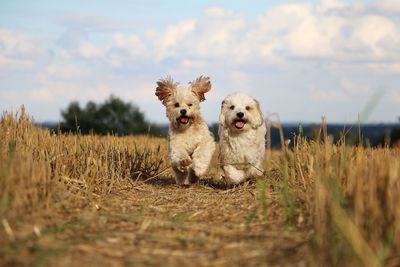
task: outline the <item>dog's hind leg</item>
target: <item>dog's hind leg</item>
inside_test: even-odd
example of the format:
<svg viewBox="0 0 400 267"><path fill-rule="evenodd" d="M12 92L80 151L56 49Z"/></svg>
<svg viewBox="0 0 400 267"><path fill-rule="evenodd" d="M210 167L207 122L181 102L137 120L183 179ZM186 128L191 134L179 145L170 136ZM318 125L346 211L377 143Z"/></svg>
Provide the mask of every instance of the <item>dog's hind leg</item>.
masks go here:
<svg viewBox="0 0 400 267"><path fill-rule="evenodd" d="M199 178L195 173L193 169L191 167L189 170L189 182L192 184L198 182Z"/></svg>
<svg viewBox="0 0 400 267"><path fill-rule="evenodd" d="M257 164L259 165L250 166L247 172L247 173L249 177L258 178L263 177L265 174L265 172L262 166L262 164Z"/></svg>
<svg viewBox="0 0 400 267"><path fill-rule="evenodd" d="M236 169L234 166L230 165L224 165L223 168L225 176L225 179L228 183L233 184L239 184L244 181L247 177L246 176L245 171Z"/></svg>
<svg viewBox="0 0 400 267"><path fill-rule="evenodd" d="M200 144L194 151L192 155L192 158L193 162L192 166L195 176L200 177L201 177L206 173L208 169L213 155L216 147L216 145L213 139L211 140L212 139Z"/></svg>

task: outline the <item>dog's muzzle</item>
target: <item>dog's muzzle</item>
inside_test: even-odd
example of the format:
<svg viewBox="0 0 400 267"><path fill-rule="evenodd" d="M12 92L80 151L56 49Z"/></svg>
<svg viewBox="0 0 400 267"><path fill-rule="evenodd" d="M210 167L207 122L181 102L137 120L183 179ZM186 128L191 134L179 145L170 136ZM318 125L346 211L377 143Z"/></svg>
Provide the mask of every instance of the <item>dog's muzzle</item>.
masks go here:
<svg viewBox="0 0 400 267"><path fill-rule="evenodd" d="M241 129L244 128L244 127L246 123L247 122L243 119L238 119L234 120L234 125L237 129Z"/></svg>
<svg viewBox="0 0 400 267"><path fill-rule="evenodd" d="M189 122L190 118L188 116L184 115L183 115L179 117L178 116L177 121L182 124L187 124Z"/></svg>

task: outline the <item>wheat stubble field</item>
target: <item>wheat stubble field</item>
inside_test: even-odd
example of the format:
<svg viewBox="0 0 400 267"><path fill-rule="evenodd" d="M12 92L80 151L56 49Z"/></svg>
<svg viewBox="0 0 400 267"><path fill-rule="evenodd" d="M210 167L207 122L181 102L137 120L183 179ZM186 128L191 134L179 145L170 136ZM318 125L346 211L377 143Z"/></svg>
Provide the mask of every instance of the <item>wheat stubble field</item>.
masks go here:
<svg viewBox="0 0 400 267"><path fill-rule="evenodd" d="M175 185L169 166L165 139L142 136L133 137L57 134L35 127L32 119L22 109L18 114L2 113L0 128L0 266L400 266L400 148L366 148L345 146L345 136L340 143L333 144L322 125L320 140L310 141L298 136L293 147L275 151L267 151L265 179L250 181L242 185L228 188L218 179L221 173L216 160L207 178L197 184L185 187Z"/></svg>

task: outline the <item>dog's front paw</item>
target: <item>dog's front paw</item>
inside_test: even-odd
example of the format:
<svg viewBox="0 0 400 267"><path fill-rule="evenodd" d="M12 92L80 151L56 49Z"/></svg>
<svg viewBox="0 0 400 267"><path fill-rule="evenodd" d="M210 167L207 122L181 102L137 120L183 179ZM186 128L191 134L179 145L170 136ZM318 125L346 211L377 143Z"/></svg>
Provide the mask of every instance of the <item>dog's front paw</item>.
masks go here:
<svg viewBox="0 0 400 267"><path fill-rule="evenodd" d="M192 160L188 158L186 159L182 159L184 160L179 161L179 165L183 167L186 167L192 164Z"/></svg>
<svg viewBox="0 0 400 267"><path fill-rule="evenodd" d="M178 169L183 172L185 171L188 166L192 164L192 160L188 158L186 159L180 160L178 163Z"/></svg>

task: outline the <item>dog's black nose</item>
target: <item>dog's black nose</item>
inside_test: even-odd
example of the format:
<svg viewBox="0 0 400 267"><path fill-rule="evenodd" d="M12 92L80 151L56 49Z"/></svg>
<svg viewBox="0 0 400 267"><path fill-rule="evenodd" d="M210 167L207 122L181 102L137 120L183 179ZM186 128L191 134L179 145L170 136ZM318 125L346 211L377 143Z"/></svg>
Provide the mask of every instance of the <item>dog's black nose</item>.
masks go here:
<svg viewBox="0 0 400 267"><path fill-rule="evenodd" d="M181 109L180 112L181 115L186 115L187 112L186 109Z"/></svg>
<svg viewBox="0 0 400 267"><path fill-rule="evenodd" d="M236 114L238 118L243 118L244 117L244 113L243 112L239 112Z"/></svg>

